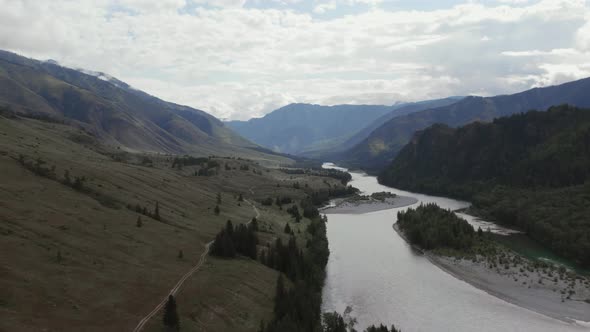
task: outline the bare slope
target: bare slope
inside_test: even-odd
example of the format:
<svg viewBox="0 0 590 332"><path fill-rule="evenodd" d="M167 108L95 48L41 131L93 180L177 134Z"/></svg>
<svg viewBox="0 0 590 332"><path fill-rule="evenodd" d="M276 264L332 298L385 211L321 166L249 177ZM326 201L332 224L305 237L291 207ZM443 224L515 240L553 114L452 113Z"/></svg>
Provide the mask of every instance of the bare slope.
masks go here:
<svg viewBox="0 0 590 332"><path fill-rule="evenodd" d="M257 146L239 136L214 117L202 111L164 101L132 88L123 82L102 73L91 75L84 72L60 66L54 63L37 61L19 56L10 52L0 51L0 106L4 106L20 113L35 114L60 119L83 128L93 134L103 142L130 151L144 151L178 153L197 153L203 155L216 153L238 154L246 156L252 153L249 149Z"/></svg>

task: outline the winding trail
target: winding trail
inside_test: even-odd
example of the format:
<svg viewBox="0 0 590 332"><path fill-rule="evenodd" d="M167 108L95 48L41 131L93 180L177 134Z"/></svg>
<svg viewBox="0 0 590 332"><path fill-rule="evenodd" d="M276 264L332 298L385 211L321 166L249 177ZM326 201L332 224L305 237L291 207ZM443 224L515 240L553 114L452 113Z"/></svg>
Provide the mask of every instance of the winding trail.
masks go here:
<svg viewBox="0 0 590 332"><path fill-rule="evenodd" d="M209 253L210 248L214 241L211 241L205 244L205 251L201 255L196 265L191 268L188 272L181 277L181 278L163 299L151 312L141 319L137 326L133 330L133 332L138 332L142 330L152 317L156 315L165 305L168 300L168 296L171 295L176 296L177 293L187 279L200 269L203 264L204 264ZM256 215L256 219L260 218L260 213L256 206L253 203L246 199L243 200L250 205L253 209ZM250 224L253 220L249 220L246 225ZM252 189L249 190L253 193Z"/></svg>
<svg viewBox="0 0 590 332"><path fill-rule="evenodd" d="M248 200L246 199L243 200L248 203L253 209L256 214L256 219L260 218L260 213L256 206ZM252 220L249 220L246 225L250 224Z"/></svg>

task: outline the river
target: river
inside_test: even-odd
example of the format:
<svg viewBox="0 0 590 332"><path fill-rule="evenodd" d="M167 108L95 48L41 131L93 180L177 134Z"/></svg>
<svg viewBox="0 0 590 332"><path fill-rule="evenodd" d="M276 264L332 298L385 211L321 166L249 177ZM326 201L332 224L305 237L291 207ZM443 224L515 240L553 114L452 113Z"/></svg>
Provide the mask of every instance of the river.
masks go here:
<svg viewBox="0 0 590 332"><path fill-rule="evenodd" d="M448 274L414 251L392 228L398 212L409 208L405 207L363 214L328 214L327 230L330 252L326 281L323 292L323 312L336 311L342 313L348 305L353 309L351 315L357 319L356 329L361 331L369 325L375 323L394 324L404 332L421 331L504 331L590 331L588 327L563 322L508 303ZM351 172L353 178L349 184L359 189L365 194L387 191L404 196L412 196L420 201L416 204L433 202L444 208L457 209L467 207L468 203L451 199L407 192L380 185L375 177L360 173ZM499 233L506 230L499 228L493 230ZM336 166L326 164L327 168Z"/></svg>

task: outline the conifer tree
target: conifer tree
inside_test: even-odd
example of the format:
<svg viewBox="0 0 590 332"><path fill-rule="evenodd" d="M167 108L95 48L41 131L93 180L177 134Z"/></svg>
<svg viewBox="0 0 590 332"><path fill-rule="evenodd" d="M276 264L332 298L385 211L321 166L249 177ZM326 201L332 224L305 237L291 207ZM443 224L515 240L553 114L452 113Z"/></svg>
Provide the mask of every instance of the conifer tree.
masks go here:
<svg viewBox="0 0 590 332"><path fill-rule="evenodd" d="M215 209L214 210L215 215L219 215L220 214L220 210L219 205L216 205Z"/></svg>
<svg viewBox="0 0 590 332"><path fill-rule="evenodd" d="M67 186L71 186L71 184L72 184L69 170L65 170L64 173L64 182Z"/></svg>
<svg viewBox="0 0 590 332"><path fill-rule="evenodd" d="M160 214L159 211L159 202L156 202L156 204L154 212L154 219L159 220L157 221L161 220Z"/></svg>
<svg viewBox="0 0 590 332"><path fill-rule="evenodd" d="M136 223L136 227L138 227L138 228L142 227L142 220L140 216L138 216Z"/></svg>
<svg viewBox="0 0 590 332"><path fill-rule="evenodd" d="M180 327L179 318L178 316L176 303L175 299L173 295L169 295L168 300L165 306L164 313L163 322L165 326L173 330L179 331Z"/></svg>

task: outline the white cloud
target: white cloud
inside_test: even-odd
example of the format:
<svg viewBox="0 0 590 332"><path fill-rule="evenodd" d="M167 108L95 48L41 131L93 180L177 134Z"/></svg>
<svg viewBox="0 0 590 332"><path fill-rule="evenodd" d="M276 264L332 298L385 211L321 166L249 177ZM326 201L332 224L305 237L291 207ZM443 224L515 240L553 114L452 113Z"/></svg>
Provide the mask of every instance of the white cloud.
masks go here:
<svg viewBox="0 0 590 332"><path fill-rule="evenodd" d="M245 5L247 1L248 0L193 0L194 3L199 4L204 4L209 5L215 7L241 7Z"/></svg>
<svg viewBox="0 0 590 332"><path fill-rule="evenodd" d="M335 0L332 0L332 1L320 3L314 6L314 10L313 8L314 13L319 14L323 14L328 11L331 10L335 9L337 6L337 4Z"/></svg>
<svg viewBox="0 0 590 332"><path fill-rule="evenodd" d="M325 19L290 8L292 0L280 0L286 7L279 10L250 8L257 0L195 0L206 5L188 13L182 10L196 1L166 0L155 2L146 0L64 1L0 0L0 47L42 59L52 58L66 65L105 72L159 97L199 108L223 118L245 118L261 115L289 102L340 103L392 103L398 100L414 100L472 93L487 94L507 93L589 75L587 62L590 54L590 11L584 0L546 0L532 3L488 5L472 2L441 10L388 11L380 8L378 1L353 0L368 3L372 9ZM338 0L335 5L349 5L351 0Z"/></svg>

